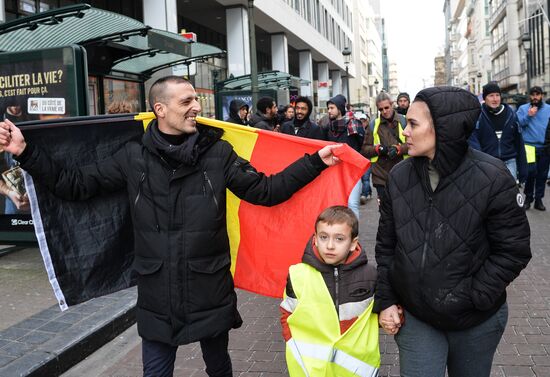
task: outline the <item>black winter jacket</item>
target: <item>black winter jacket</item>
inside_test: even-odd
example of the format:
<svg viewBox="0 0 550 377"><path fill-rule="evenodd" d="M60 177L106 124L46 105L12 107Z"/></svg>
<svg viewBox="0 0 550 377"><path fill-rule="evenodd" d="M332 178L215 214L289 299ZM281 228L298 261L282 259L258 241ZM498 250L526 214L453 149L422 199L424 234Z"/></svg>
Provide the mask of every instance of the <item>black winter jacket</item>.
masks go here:
<svg viewBox="0 0 550 377"><path fill-rule="evenodd" d="M292 164L280 173L267 177L255 170L249 162L237 156L230 144L221 140L223 130L199 125L199 157L196 166L182 165L175 170L165 162L152 143L151 129L157 125L155 120L143 137L142 143L130 142L109 159L74 170L64 170L37 148L29 145L18 158L23 168L46 185L56 196L71 200L84 200L100 193L126 189L130 200L135 243L135 255L134 268L138 275L138 295L137 312L138 332L145 339L176 345L185 344L220 334L241 325L242 321L237 311L236 296L230 271L231 262L226 224L226 189L230 189L238 197L254 204L275 205L286 200L295 192L319 175L325 166L317 154L306 156Z"/></svg>
<svg viewBox="0 0 550 377"><path fill-rule="evenodd" d="M493 122L494 116L489 113L486 105L482 105L482 110L473 132L468 141L472 148L479 150L503 161L511 159L516 159L517 168L519 172L518 177L521 183L525 182L527 175L527 165L525 147L517 117L513 109L508 104L503 104L506 120L500 137L498 137L493 126Z"/></svg>
<svg viewBox="0 0 550 377"><path fill-rule="evenodd" d="M275 118L268 119L270 118L265 117L265 115L259 112L254 113L250 118L249 125L253 127L266 130L273 131L276 125L277 120L276 116Z"/></svg>
<svg viewBox="0 0 550 377"><path fill-rule="evenodd" d="M468 148L467 140L479 115L479 104L475 96L461 89L449 87L438 87L422 90L415 98L428 104L434 123L436 136L436 151L432 163L441 176L438 186L432 191L428 174L428 160L424 157L414 157L401 162L391 170L386 188L388 199L383 201L375 251L378 265L378 282L375 298L376 312L395 304L400 304L417 318L437 328L448 330L459 330L472 327L486 320L499 309L506 299L506 288L527 264L531 257L529 225L522 204L522 198L513 179L502 161L481 152Z"/></svg>
<svg viewBox="0 0 550 377"><path fill-rule="evenodd" d="M287 134L298 136L311 139L324 140L326 139L326 135L320 127L310 120L306 120L303 124L298 127L294 126L297 120L295 119L284 123L281 127L281 132Z"/></svg>

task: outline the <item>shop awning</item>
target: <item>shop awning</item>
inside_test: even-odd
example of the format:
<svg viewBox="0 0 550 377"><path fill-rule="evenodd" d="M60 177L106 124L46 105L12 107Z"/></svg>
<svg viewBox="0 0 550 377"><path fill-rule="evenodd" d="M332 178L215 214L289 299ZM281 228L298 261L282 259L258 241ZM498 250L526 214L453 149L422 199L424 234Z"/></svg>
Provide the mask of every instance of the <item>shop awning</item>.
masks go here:
<svg viewBox="0 0 550 377"><path fill-rule="evenodd" d="M0 25L0 52L12 52L59 47L75 44L83 45L88 52L88 62L92 72L96 69L106 73L112 69L121 72L147 76L159 69L203 59L213 56L224 55L224 51L216 47L201 43L193 43L178 34L152 28L134 19L116 13L94 8L86 4L81 4L56 9L11 21ZM101 59L101 65L97 64Z"/></svg>
<svg viewBox="0 0 550 377"><path fill-rule="evenodd" d="M269 71L258 73L258 83L259 89L282 88L298 88L302 85L307 85L310 81L279 71ZM250 75L243 75L220 82L217 83L217 91L246 90L251 90L251 82Z"/></svg>
<svg viewBox="0 0 550 377"><path fill-rule="evenodd" d="M179 64L189 64L194 61L203 60L210 57L216 57L221 56L226 52L214 46L202 43L181 43L182 36L161 30L153 29L148 31L146 38L132 37L127 41L120 43L130 47L143 49L143 52L116 61L112 69L113 71L117 71L148 76L157 71L164 68Z"/></svg>
<svg viewBox="0 0 550 377"><path fill-rule="evenodd" d="M89 41L102 40L120 40L133 35L145 35L150 28L137 20L118 14L90 7L86 3L57 9L14 20L0 25L0 51L10 52L41 49L53 47L61 47L73 44L84 44Z"/></svg>

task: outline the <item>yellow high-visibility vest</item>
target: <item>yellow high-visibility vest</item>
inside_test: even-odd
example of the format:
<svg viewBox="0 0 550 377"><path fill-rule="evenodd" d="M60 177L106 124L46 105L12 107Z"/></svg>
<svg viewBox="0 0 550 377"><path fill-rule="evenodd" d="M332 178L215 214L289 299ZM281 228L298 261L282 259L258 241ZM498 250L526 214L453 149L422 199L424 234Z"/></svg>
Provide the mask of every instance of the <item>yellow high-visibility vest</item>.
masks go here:
<svg viewBox="0 0 550 377"><path fill-rule="evenodd" d="M378 134L378 131L381 120L379 116L375 121L374 125L373 136L374 140L373 141L373 145L376 145L380 144L380 138ZM399 139L402 144L406 142L405 138L403 134L403 128L398 118L398 129ZM373 163L377 161L378 160L378 156L377 155L370 158L371 163ZM401 156L405 159L409 157L406 153L405 155Z"/></svg>
<svg viewBox="0 0 550 377"><path fill-rule="evenodd" d="M374 302L372 298L366 309L345 333L340 334L340 322L332 299L320 272L307 264L301 263L290 267L289 273L293 289L296 295L298 304L292 314L288 317L287 322L293 336L286 344L286 357L289 373L291 377L303 376L308 377L342 377L351 376L372 377L377 376L380 363L378 317L372 310Z"/></svg>

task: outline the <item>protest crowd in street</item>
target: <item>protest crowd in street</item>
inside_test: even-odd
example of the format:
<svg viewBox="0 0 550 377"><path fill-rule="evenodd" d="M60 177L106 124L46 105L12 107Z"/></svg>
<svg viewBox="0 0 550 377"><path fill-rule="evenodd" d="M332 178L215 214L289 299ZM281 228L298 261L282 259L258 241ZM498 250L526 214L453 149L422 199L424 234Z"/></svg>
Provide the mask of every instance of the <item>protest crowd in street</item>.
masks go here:
<svg viewBox="0 0 550 377"><path fill-rule="evenodd" d="M369 161L368 168L345 184L345 200L315 213L315 222L310 224L300 263L285 266L288 273L280 307L288 370L291 376L376 376L380 365L379 328L396 338L402 376L490 376L494 353L504 332L508 317L506 287L522 272L531 258L529 225L525 210L546 211L543 200L550 162L550 110L541 87L535 85L529 89L529 101L516 110L502 101L499 85L493 81L483 86L483 102L465 89L444 86L422 89L413 99L405 92L395 100L383 90L376 98L376 115L353 108L342 93L332 96L321 113L308 97L297 97L291 104L278 104L272 97L262 97L253 105L239 99L230 102L228 122L264 133L276 133L323 142L276 174L265 174L236 153L232 144L223 139L224 130L199 123L201 108L192 83L178 76L166 76L152 84L148 101L155 116L140 141L129 141L109 159L70 169L50 157L37 142L28 142L18 127L8 118L0 123L0 145L33 179L63 200L82 201L124 189L130 204L135 248L134 268L138 278L137 324L142 343L144 376L172 376L178 346L199 341L208 376L233 376L228 346L229 331L242 325L236 302L226 219L227 189L243 201L262 206L277 206L317 183L322 175L345 163L339 156L342 149ZM359 207L375 196L380 214L374 260L369 260L358 238L359 218ZM325 114L323 121L313 113Z"/></svg>

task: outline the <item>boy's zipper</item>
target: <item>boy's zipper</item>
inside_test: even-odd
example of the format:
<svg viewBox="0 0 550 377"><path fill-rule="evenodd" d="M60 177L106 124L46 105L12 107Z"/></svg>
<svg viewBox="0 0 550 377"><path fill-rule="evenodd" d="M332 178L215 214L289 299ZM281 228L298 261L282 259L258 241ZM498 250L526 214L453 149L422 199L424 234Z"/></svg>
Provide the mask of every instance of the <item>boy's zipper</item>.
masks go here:
<svg viewBox="0 0 550 377"><path fill-rule="evenodd" d="M145 179L145 172L141 172L143 173L141 174L138 186L138 190L137 195L134 202L134 207L136 207L141 195L142 186Z"/></svg>
<svg viewBox="0 0 550 377"><path fill-rule="evenodd" d="M213 186L208 176L206 171L203 171L204 179L204 180L208 185L210 188L212 192L214 202L217 210L219 210L219 205L214 191ZM205 195L205 188L203 185L203 191Z"/></svg>
<svg viewBox="0 0 550 377"><path fill-rule="evenodd" d="M335 266L334 269L335 289L335 306L338 318L339 318L339 273L338 266Z"/></svg>

